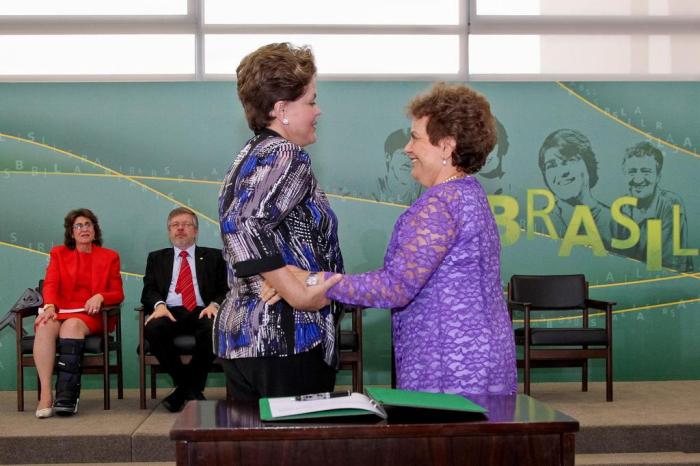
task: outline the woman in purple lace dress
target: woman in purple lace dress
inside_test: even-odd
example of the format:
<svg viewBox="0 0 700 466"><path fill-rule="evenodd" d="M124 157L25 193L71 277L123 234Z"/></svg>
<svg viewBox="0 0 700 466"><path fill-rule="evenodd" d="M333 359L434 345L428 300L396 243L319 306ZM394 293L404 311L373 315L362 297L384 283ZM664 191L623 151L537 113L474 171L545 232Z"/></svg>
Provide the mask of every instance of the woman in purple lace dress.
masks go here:
<svg viewBox="0 0 700 466"><path fill-rule="evenodd" d="M486 99L466 86L438 83L428 93L414 98L407 108L412 119L411 138L404 150L412 163L412 176L427 190L397 221L381 269L355 275L343 275L343 279L326 293L329 298L352 305L392 309L393 332L397 386L404 389L463 394L510 394L516 391L517 378L513 334L500 281L500 248L498 231L484 191L473 175L481 168L496 142L495 122ZM299 272L297 276L310 285L314 284L316 275Z"/></svg>

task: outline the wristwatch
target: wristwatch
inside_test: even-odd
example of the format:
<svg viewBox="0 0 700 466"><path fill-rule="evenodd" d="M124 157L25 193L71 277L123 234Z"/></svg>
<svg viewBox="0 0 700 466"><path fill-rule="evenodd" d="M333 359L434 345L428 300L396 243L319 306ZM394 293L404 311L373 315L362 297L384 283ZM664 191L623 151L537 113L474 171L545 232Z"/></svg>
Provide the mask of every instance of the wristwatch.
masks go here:
<svg viewBox="0 0 700 466"><path fill-rule="evenodd" d="M318 273L316 272L312 272L306 277L305 282L306 286L314 286L318 284Z"/></svg>

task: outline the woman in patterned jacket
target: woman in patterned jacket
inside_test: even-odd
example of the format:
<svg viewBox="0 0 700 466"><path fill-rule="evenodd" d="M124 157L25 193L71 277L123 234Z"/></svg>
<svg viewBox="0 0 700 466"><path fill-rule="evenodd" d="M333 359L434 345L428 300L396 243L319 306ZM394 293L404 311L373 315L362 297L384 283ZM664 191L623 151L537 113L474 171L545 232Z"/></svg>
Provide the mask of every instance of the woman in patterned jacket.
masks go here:
<svg viewBox="0 0 700 466"><path fill-rule="evenodd" d="M309 270L343 272L343 263L337 235L337 220L313 173L309 154L303 148L316 140L315 124L321 112L316 102L316 69L313 55L308 47L295 47L287 43L274 43L262 47L245 57L237 68L237 90L249 126L254 134L235 159L224 179L219 196L219 216L230 290L214 322L214 352L222 359L231 395L235 400L253 400L262 397L295 395L333 390L337 361L336 330L341 310L339 303L330 303L323 292L341 277L335 277L312 288L296 281L287 264ZM268 306L259 296L263 279L288 299Z"/></svg>
<svg viewBox="0 0 700 466"><path fill-rule="evenodd" d="M398 388L470 395L515 393L517 384L514 341L501 283L499 234L484 191L474 175L481 168L496 142L495 122L486 99L466 86L437 83L429 93L414 98L407 108L412 119L411 138L404 149L412 164L412 175L426 190L397 221L381 269L357 275L344 275L342 281L329 290L327 297L349 304L369 307L392 308L393 339ZM308 273L296 272L302 280Z"/></svg>

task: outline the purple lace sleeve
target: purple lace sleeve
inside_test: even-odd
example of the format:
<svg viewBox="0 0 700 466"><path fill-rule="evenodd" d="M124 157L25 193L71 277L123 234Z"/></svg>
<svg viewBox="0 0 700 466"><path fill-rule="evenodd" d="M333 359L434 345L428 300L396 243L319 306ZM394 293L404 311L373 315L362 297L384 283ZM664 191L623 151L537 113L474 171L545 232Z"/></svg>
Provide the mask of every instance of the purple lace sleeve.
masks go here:
<svg viewBox="0 0 700 466"><path fill-rule="evenodd" d="M444 195L426 193L396 224L394 233L385 257L383 268L365 273L353 275L345 275L342 281L328 291L327 296L334 300L349 304L370 307L392 308L403 307L409 303L422 287L443 259L457 235L457 225L448 208L448 203Z"/></svg>

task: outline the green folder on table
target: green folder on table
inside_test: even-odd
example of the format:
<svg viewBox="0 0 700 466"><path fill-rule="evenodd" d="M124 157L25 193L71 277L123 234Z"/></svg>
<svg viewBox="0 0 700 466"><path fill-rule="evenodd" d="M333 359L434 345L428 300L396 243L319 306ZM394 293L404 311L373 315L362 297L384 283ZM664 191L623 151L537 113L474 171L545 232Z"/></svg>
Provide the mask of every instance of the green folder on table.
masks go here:
<svg viewBox="0 0 700 466"><path fill-rule="evenodd" d="M375 387L368 387L365 394L353 393L348 396L324 399L304 401L298 401L293 397L271 398L263 398L259 400L260 418L264 421L276 421L317 418L374 415L384 419L388 419L387 407L391 411L404 409L427 410L432 412L443 411L454 413L467 413L486 414L487 410L481 406L460 395L414 391Z"/></svg>

